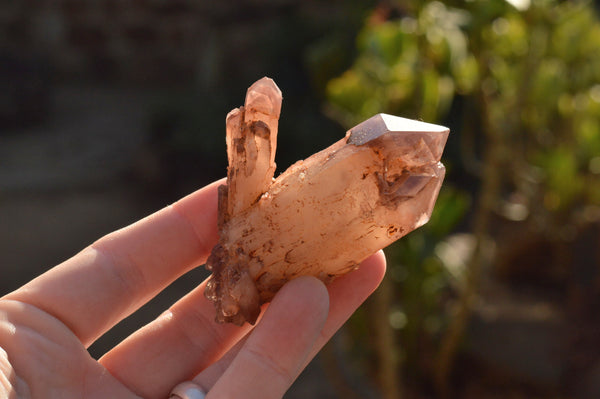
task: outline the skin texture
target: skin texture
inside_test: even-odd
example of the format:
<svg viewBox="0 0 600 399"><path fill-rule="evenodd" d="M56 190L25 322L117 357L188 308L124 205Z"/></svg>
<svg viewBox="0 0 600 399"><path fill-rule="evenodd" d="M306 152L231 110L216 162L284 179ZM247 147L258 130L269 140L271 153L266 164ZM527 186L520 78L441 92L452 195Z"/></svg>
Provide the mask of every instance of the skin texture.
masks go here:
<svg viewBox="0 0 600 399"><path fill-rule="evenodd" d="M96 362L85 349L114 325L137 309L180 276L199 264L203 264L217 240L217 188L221 180L132 225L105 236L70 259L0 299L0 398L166 398L172 387L182 381L193 379L209 392L207 398L281 398L300 372L355 310L377 287L384 275L385 260L381 251L364 261L359 269L336 280L327 287L314 277L301 277L286 284L263 311L256 327L214 323L214 307L203 295L206 281L182 298L155 320L127 338Z"/></svg>

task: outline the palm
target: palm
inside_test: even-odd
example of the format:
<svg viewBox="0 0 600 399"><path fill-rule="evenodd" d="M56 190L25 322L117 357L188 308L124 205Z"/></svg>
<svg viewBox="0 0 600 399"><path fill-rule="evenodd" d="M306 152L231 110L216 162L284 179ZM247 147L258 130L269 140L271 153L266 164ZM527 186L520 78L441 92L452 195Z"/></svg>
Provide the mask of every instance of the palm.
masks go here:
<svg viewBox="0 0 600 399"><path fill-rule="evenodd" d="M2 339L2 347L7 350L0 356L4 378L12 383L21 398L84 398L93 397L94 385L105 384L111 387L111 397L132 398L136 396L102 368L96 360L92 358L76 336L61 322L33 306L13 301L2 301L0 309L14 328L15 334ZM8 325L5 321L2 326L5 331Z"/></svg>
<svg viewBox="0 0 600 399"><path fill-rule="evenodd" d="M198 264L203 263L216 240L216 183L131 226L105 237L72 258L0 300L0 396L30 398L166 398L171 388L178 383L192 378L210 392L208 397L276 398L281 396L308 362L357 307L375 288L382 278L385 262L381 254L370 258L359 270L335 281L327 290L314 278L300 278L286 285L275 298L256 327L214 324L212 306L203 296L204 283L178 301L164 314L125 340L97 362L85 349L105 332L148 300L175 279Z"/></svg>

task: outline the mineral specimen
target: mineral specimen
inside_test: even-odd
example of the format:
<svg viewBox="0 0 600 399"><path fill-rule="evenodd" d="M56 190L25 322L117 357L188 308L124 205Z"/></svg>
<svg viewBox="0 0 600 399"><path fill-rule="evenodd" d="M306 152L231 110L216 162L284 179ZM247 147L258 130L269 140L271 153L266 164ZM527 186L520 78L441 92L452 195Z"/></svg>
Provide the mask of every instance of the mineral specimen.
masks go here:
<svg viewBox="0 0 600 399"><path fill-rule="evenodd" d="M444 177L445 169L440 160L449 132L445 127L383 114L378 114L350 129L342 140L302 161L298 161L274 180L277 124L281 108L281 92L271 79L263 78L252 85L248 90L244 107L231 111L226 120L229 167L226 186L221 186L219 193L219 240L207 261L207 268L213 271L204 294L215 304L217 322L254 323L260 311L260 305L271 300L284 283L300 275L314 275L326 283L356 268L361 261L428 221Z"/></svg>

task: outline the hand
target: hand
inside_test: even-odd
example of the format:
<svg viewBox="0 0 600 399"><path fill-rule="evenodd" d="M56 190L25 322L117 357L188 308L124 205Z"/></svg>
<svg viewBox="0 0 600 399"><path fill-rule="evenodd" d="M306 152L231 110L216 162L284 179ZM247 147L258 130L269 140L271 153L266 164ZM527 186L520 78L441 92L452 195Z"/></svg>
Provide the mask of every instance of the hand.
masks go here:
<svg viewBox="0 0 600 399"><path fill-rule="evenodd" d="M219 183L215 183L138 222L104 237L70 259L0 299L0 398L167 398L171 389L180 382L192 379L208 392L207 398L281 398L301 371L334 333L377 286L384 275L385 261L381 252L367 259L358 270L336 280L327 287L314 277L301 277L285 285L267 308L256 327L215 324L213 305L202 295L206 281L182 298L155 320L130 336L97 361L85 349L118 322L133 312L180 276L205 260L217 239L217 187Z"/></svg>

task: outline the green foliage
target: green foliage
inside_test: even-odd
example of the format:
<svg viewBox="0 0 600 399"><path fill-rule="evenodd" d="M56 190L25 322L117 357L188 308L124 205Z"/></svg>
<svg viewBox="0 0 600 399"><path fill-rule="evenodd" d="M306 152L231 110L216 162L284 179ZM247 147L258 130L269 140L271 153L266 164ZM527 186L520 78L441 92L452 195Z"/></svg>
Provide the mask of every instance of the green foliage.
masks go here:
<svg viewBox="0 0 600 399"><path fill-rule="evenodd" d="M534 1L529 9L523 12L509 11L494 18L488 26L481 29L480 36L481 47L474 50L480 62L483 81L480 96L488 107L487 124L494 127L498 136L497 144L503 148L505 156L502 161L506 166L505 185L515 185L519 194L529 199L529 205L550 235L557 234L565 224L576 223L578 208L587 201L594 200L587 192L597 184L588 168L589 163L600 151L600 100L596 94L600 78L600 24L594 11L587 2ZM543 198L543 207L536 207L538 198ZM594 206L600 206L599 202L590 202Z"/></svg>
<svg viewBox="0 0 600 399"><path fill-rule="evenodd" d="M357 38L358 55L350 69L328 83L329 114L348 127L381 111L431 122L458 121L459 130L452 126L450 141L468 138L465 143L482 143L477 148L469 147L465 159L473 154L480 159L493 153L495 166L500 172L500 192L507 198L493 198L492 210L516 197L527 209L528 218L521 223L553 239L560 236L566 226L575 227L597 220L600 213L600 21L590 3L583 1L534 0L528 2L479 0L442 2L410 1L392 2L396 7L386 20L367 23ZM388 251L390 272L395 282L398 296L390 317L393 326L400 330L401 346L407 350L428 352L422 342L433 339L446 317L440 299L451 281L447 266L435 253L435 246L459 223L471 201L466 193L455 190L447 181L428 225L406 237ZM406 354L407 369L417 370L417 352ZM452 103L461 97L461 115L449 115ZM446 159L446 163L461 165L464 159ZM457 177L449 174L449 182Z"/></svg>
<svg viewBox="0 0 600 399"><path fill-rule="evenodd" d="M417 365L420 352L428 350L423 345L429 338L436 335L446 323L442 298L449 288L450 277L443 262L435 253L436 244L449 234L455 226L463 217L470 204L469 198L465 193L446 186L440 193L432 217L425 227L411 233L386 250L389 264L389 273L396 286L396 304L394 308L395 314L390 315L391 326L399 330L407 365ZM402 320L401 324L394 320Z"/></svg>
<svg viewBox="0 0 600 399"><path fill-rule="evenodd" d="M438 2L431 2L424 5L416 16L408 16L378 24L367 25L359 35L357 45L359 54L352 68L329 83L327 89L332 114L345 124L351 126L379 112L383 112L432 121L438 120L440 116L447 112L456 91L467 92L475 87L477 80L476 61L468 51L466 35L462 28L468 22L468 15L463 11L449 8Z"/></svg>

